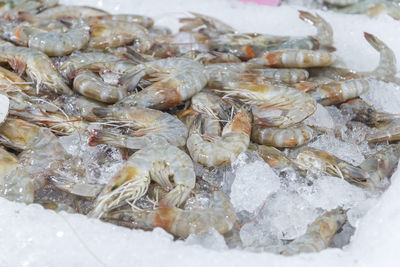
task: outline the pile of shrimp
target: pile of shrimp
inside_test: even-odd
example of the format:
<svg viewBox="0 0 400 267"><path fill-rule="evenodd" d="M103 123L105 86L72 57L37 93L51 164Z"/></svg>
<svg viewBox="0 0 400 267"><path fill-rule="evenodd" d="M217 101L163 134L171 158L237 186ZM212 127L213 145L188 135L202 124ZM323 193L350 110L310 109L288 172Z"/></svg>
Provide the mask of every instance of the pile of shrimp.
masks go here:
<svg viewBox="0 0 400 267"><path fill-rule="evenodd" d="M126 14L111 15L106 11L90 7L58 5L57 0L15 0L6 2L1 6L0 43L0 120L0 196L27 204L38 203L49 209L83 214L125 227L149 230L160 227L180 239L214 229L225 237L230 247L241 247L239 232L242 225L226 191L219 186L203 179L198 170L217 170L230 167L240 154L250 151L259 155L279 176L290 167L299 179L312 185L309 172L344 180L367 191L383 192L400 158L400 128L397 114L382 113L358 97L375 85L374 81L398 83L395 54L383 41L371 33L365 33L365 39L380 55L380 63L373 72L363 72L335 67L333 29L320 15L299 10L299 19L316 27L316 35L300 37L278 36L259 33L240 33L218 19L192 12L188 17L182 18L180 32L175 34L168 28L155 26L152 18L140 15ZM320 136L342 137L337 131L319 126L308 125L304 121L315 113L317 106L333 106L350 114L352 119L375 131L364 137L373 152L360 165L355 165L325 151L307 145ZM287 255L324 250L347 221L347 209L338 208L326 211L307 227L307 232L287 244L272 249L263 247L257 249ZM96 171L89 166L107 166L111 151L121 156L121 166L107 182L96 180ZM84 162L81 155L72 155L70 150L97 146L103 153ZM61 140L72 137L79 139L75 148L66 146ZM180 35L190 36L191 43L176 43Z"/></svg>

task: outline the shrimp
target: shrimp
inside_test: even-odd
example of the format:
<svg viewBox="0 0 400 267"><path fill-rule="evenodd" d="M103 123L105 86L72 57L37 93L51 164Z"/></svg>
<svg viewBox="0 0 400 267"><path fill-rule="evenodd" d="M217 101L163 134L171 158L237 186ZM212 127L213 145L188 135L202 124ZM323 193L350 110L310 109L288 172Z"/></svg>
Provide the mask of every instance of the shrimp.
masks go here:
<svg viewBox="0 0 400 267"><path fill-rule="evenodd" d="M58 0L15 0L9 1L11 0L1 1L1 5L0 12L2 15L8 19L13 19L14 17L18 17L18 14L24 12L31 14L35 14L43 10L54 6L58 4Z"/></svg>
<svg viewBox="0 0 400 267"><path fill-rule="evenodd" d="M359 98L356 98L341 104L340 108L343 113L344 114L352 116L352 120L361 122L371 127L379 126L382 122L400 118L400 114L394 114L378 112L374 107L366 102Z"/></svg>
<svg viewBox="0 0 400 267"><path fill-rule="evenodd" d="M35 91L32 87L30 82L27 82L15 73L6 69L2 67L0 67L0 90L8 92L13 91L22 91L29 94L33 94L36 92Z"/></svg>
<svg viewBox="0 0 400 267"><path fill-rule="evenodd" d="M223 193L219 191L215 191L210 194L210 205L206 208L195 208L186 210L177 208L159 208L154 210L136 211L129 210L127 211L122 210L114 212L103 218L106 221L129 227L151 230L157 227L160 227L177 237L186 238L191 234L198 234L207 232L212 229L216 230L221 234L225 234L231 230L236 222L236 217L234 209L228 197Z"/></svg>
<svg viewBox="0 0 400 267"><path fill-rule="evenodd" d="M271 126L283 128L288 127L302 121L313 114L316 109L316 103L313 98L301 91L293 88L280 85L268 84L259 85L248 83L241 83L237 84L233 83L230 87L224 87L220 92L224 93L228 96L238 98L244 102L252 105L252 110L256 125L257 124L267 126Z"/></svg>
<svg viewBox="0 0 400 267"><path fill-rule="evenodd" d="M369 79L355 79L351 80L337 82L333 82L322 85L318 87L313 91L310 94L317 102L325 106L339 104L351 99L355 98L359 96L370 89L373 85L373 80Z"/></svg>
<svg viewBox="0 0 400 267"><path fill-rule="evenodd" d="M398 119L396 119L379 129L374 133L370 134L366 136L366 140L369 142L375 143L385 141L396 141L400 140L400 124Z"/></svg>
<svg viewBox="0 0 400 267"><path fill-rule="evenodd" d="M310 141L314 136L314 131L309 127L303 124L297 124L290 127L284 129L273 127L266 127L255 125L253 125L252 130L251 139L252 141L262 145L267 145L280 148L287 147L295 147L300 146Z"/></svg>
<svg viewBox="0 0 400 267"><path fill-rule="evenodd" d="M85 96L92 99L105 103L114 103L128 96L128 91L130 87L130 82L123 85L117 86L104 83L102 79L97 75L90 71L82 69L77 72L73 82L73 87L76 91Z"/></svg>
<svg viewBox="0 0 400 267"><path fill-rule="evenodd" d="M397 168L400 156L400 147L397 143L392 145L388 145L383 148L363 161L359 166L363 170L367 171L370 176L370 180L375 184L384 179L385 178L390 178L395 170Z"/></svg>
<svg viewBox="0 0 400 267"><path fill-rule="evenodd" d="M60 5L55 7L49 8L42 12L36 15L36 19L39 19L37 20L52 18L50 19L71 18L85 18L95 16L105 16L109 15L106 11L91 7L85 6L64 6Z"/></svg>
<svg viewBox="0 0 400 267"><path fill-rule="evenodd" d="M286 157L284 153L277 149L271 146L260 145L256 144L250 143L248 150L256 151L259 156L272 168L278 171L280 174L290 172L295 173L296 177L306 177L305 172L298 167L292 160Z"/></svg>
<svg viewBox="0 0 400 267"><path fill-rule="evenodd" d="M310 13L305 11L299 10L299 18L313 25L317 28L317 34L314 38L318 41L320 47L325 48L332 50L333 38L333 32L332 28L329 23L328 23L321 17L318 14L314 15Z"/></svg>
<svg viewBox="0 0 400 267"><path fill-rule="evenodd" d="M349 182L358 185L363 184L368 181L369 176L368 176L367 172L360 168L354 166L332 155L327 152L313 148L309 147L304 147L298 151L296 156L295 163L298 164L299 168L305 170L309 170L323 172L336 177L344 179Z"/></svg>
<svg viewBox="0 0 400 267"><path fill-rule="evenodd" d="M186 153L175 147L170 145L163 145L154 147L142 149L133 154L128 160L124 168L110 181L96 201L94 208L91 212L91 216L100 218L109 211L122 205L128 202L132 205L147 192L150 181L152 180L156 182L169 192L159 203L162 207L171 207L180 206L186 199L195 185L195 176L193 164L190 158ZM174 180L175 186L174 188L170 181L170 177Z"/></svg>
<svg viewBox="0 0 400 267"><path fill-rule="evenodd" d="M397 71L396 57L392 49L391 49L381 40L377 37L369 33L364 32L364 37L368 42L375 50L379 52L380 57L378 66L372 71L366 72L359 72L348 69L342 68L330 67L309 69L310 75L312 77L321 77L330 78L334 80L345 80L352 79L373 77L385 80L389 78L394 76Z"/></svg>
<svg viewBox="0 0 400 267"><path fill-rule="evenodd" d="M279 50L265 53L262 57L260 57L249 60L249 63L259 65L266 67L291 68L302 68L323 67L332 65L335 61L336 57L328 52L321 51L305 50L292 50L288 49L286 50Z"/></svg>
<svg viewBox="0 0 400 267"><path fill-rule="evenodd" d="M204 140L201 131L201 113L194 121L190 130L186 145L191 156L194 161L207 167L214 166L220 166L229 164L235 160L239 154L246 150L250 142L251 120L250 116L245 108L241 108L235 115L231 121L224 127L221 136L216 136L211 140Z"/></svg>
<svg viewBox="0 0 400 267"><path fill-rule="evenodd" d="M148 50L152 46L152 41L147 30L142 26L138 24L132 22L116 20L108 20L100 19L94 18L96 19L87 19L86 21L90 27L90 40L88 45L90 49L91 48L103 49L107 47L113 48L114 47L118 47L132 42L138 39L140 51L144 52Z"/></svg>
<svg viewBox="0 0 400 267"><path fill-rule="evenodd" d="M288 256L297 254L302 253L308 253L321 251L329 246L337 232L340 230L347 220L347 216L345 211L341 208L336 208L336 209L326 212L323 214L307 227L306 233L285 246L278 248L278 253L284 255Z"/></svg>
<svg viewBox="0 0 400 267"><path fill-rule="evenodd" d="M188 12L194 16L193 18L182 18L178 21L185 24L181 27L180 27L179 31L192 31L196 29L197 28L202 28L202 30L202 32L206 33L208 35L214 35L218 34L231 33L235 32L235 31L232 27L217 19L209 16L204 15L194 12ZM205 26L206 28L201 27Z"/></svg>
<svg viewBox="0 0 400 267"><path fill-rule="evenodd" d="M49 57L42 52L34 49L22 47L0 46L0 62L8 62L15 71L20 74L25 71L30 78L36 83L36 91L39 92L39 88L43 85L49 90L59 94L72 95L72 90L67 86L59 73L58 73Z"/></svg>
<svg viewBox="0 0 400 267"><path fill-rule="evenodd" d="M191 60L174 58L168 58L145 63L137 66L137 72L132 75L144 76L145 73L150 74L152 78L151 80L156 82L137 93L136 93L129 96L116 103L115 105L120 106L133 107L131 106L145 107L157 109L164 109L178 105L189 99L203 88L207 82L207 78L204 72L204 68L201 64Z"/></svg>
<svg viewBox="0 0 400 267"><path fill-rule="evenodd" d="M138 107L132 107L128 109L117 107L111 107L107 108L94 108L93 113L100 118L104 118L108 121L120 122L124 126L136 130L128 135L119 134L104 130L99 130L95 131L90 141L90 145L95 145L101 143L110 144L119 147L123 147L136 150L145 148L151 146L155 146L167 143L180 147L184 146L186 142L187 132L188 132L186 126L173 115L156 110Z"/></svg>
<svg viewBox="0 0 400 267"><path fill-rule="evenodd" d="M43 52L49 56L61 56L71 54L73 51L82 49L88 44L89 40L89 28L82 20L78 20L71 28L69 31L60 33L59 30L53 30L49 32L38 29L28 26L23 26L18 28L15 32L16 37L18 42L27 42L28 47L36 49Z"/></svg>
<svg viewBox="0 0 400 267"><path fill-rule="evenodd" d="M75 72L80 69L89 67L94 68L94 64L102 64L102 67L105 67L116 73L122 73L133 67L133 64L127 61L121 59L120 57L110 54L98 52L94 52L84 53L79 52L74 54L60 64L59 69L60 73L67 79L71 79L75 76Z"/></svg>
<svg viewBox="0 0 400 267"><path fill-rule="evenodd" d="M106 20L124 21L126 22L135 23L149 29L150 27L151 29L154 24L154 20L152 18L145 16L141 15L129 14L117 14L113 15L105 15L93 17L92 15L89 19Z"/></svg>

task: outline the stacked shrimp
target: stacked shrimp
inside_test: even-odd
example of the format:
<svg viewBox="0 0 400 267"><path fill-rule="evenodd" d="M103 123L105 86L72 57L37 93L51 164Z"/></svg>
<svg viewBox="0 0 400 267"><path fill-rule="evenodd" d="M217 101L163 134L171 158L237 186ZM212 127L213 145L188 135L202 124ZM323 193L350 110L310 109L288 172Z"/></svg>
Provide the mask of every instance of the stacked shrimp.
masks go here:
<svg viewBox="0 0 400 267"><path fill-rule="evenodd" d="M182 18L181 33L173 35L169 29L155 26L150 17L125 14L111 15L102 10L83 6L61 6L55 0L21 1L8 2L0 8L2 13L0 59L4 64L0 69L0 101L7 107L0 126L0 182L1 195L9 199L29 203L39 203L48 208L81 213L123 226L150 230L159 226L177 237L185 238L191 234L206 232L213 228L222 234L234 236L240 228L233 206L225 193L196 176L195 166L210 170L231 165L240 154L250 150L254 151L279 174L283 169L292 168L300 179L307 179L307 169L338 177L363 188L376 190L381 181L391 177L400 156L400 147L394 144L385 147L359 165L355 166L324 151L305 146L315 136L333 134L326 130L305 125L304 121L315 112L317 105L339 105L356 116L352 119L381 129L367 138L371 143L397 141L400 135L396 115L378 112L358 97L372 86L371 78L395 83L396 64L393 52L374 35L365 33L365 38L381 55L379 66L372 72L365 73L331 66L335 61L332 30L329 24L318 15L300 11L300 19L316 26L317 35L304 37L277 36L253 33L240 33L217 19L195 13L189 18ZM71 157L59 137L78 135L90 146L102 146L119 151L125 157L124 166L105 184L87 181L88 172L76 157ZM273 251L287 255L325 249L346 221L346 211L339 208L325 213L309 226L305 235ZM186 34L194 40L189 44L175 44L179 34ZM208 199L208 204L186 205L200 195ZM281 149L299 147L289 157ZM51 190L54 198L44 199L45 190ZM80 178L71 180L72 172ZM94 159L101 165L104 159Z"/></svg>

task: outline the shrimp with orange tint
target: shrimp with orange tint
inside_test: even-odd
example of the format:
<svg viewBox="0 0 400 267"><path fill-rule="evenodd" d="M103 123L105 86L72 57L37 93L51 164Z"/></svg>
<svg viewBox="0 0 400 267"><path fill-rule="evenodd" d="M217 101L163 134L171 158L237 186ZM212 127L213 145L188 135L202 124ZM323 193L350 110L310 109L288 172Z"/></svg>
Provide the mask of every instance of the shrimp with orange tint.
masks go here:
<svg viewBox="0 0 400 267"><path fill-rule="evenodd" d="M231 203L228 196L219 191L213 191L209 196L210 203L208 207L198 207L190 209L170 208L166 208L162 207L152 210L135 211L129 210L120 210L110 213L103 217L105 221L132 228L137 228L147 230L151 230L157 227L161 228L177 237L186 238L191 234L198 234L205 233L213 229L222 234L229 232L234 226L236 222L236 217L234 208Z"/></svg>
<svg viewBox="0 0 400 267"><path fill-rule="evenodd" d="M305 50L292 50L289 49L285 50L279 50L268 52L260 57L249 60L249 63L266 67L289 68L301 68L324 67L329 66L333 64L336 60L336 56L328 52L323 51Z"/></svg>
<svg viewBox="0 0 400 267"><path fill-rule="evenodd" d="M100 218L113 209L128 203L132 205L147 192L151 179L162 186L164 190L169 191L164 198L159 201L159 204L164 207L178 207L186 200L195 185L195 175L192 161L186 153L176 147L169 145L161 145L154 147L149 147L138 151L129 158L125 166L108 184L98 198L96 202L95 207L91 212L91 216ZM170 178L174 181L175 187L171 183Z"/></svg>
<svg viewBox="0 0 400 267"><path fill-rule="evenodd" d="M89 20L95 19L104 20L123 21L126 22L135 23L149 29L150 27L151 29L154 24L154 20L148 16L131 14L113 14L115 15L111 15L93 16L89 17Z"/></svg>
<svg viewBox="0 0 400 267"><path fill-rule="evenodd" d="M205 139L201 130L202 126L202 114L198 115L194 121L189 131L189 136L186 143L187 148L193 160L207 167L214 166L220 166L232 163L236 159L238 155L246 150L250 142L251 126L251 118L249 113L244 106L241 109L237 111L232 120L225 125L220 136L213 136Z"/></svg>

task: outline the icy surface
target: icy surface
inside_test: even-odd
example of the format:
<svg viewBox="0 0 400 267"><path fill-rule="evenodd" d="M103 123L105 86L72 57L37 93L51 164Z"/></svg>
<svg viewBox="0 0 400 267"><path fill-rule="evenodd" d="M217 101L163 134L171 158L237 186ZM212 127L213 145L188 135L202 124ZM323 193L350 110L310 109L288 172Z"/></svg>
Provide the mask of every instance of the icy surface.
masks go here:
<svg viewBox="0 0 400 267"><path fill-rule="evenodd" d="M247 164L246 163L244 158L249 156L243 153L238 158L233 165L236 165L235 179L232 185L230 197L231 197L231 202L237 212L244 210L250 212L254 212L266 199L268 195L278 190L280 186L280 179L270 167L261 158L255 161Z"/></svg>
<svg viewBox="0 0 400 267"><path fill-rule="evenodd" d="M372 104L378 111L396 114L400 114L400 86L396 84L392 83L388 83L381 81L373 81L373 85L371 89L364 93L361 97L364 100L368 103Z"/></svg>
<svg viewBox="0 0 400 267"><path fill-rule="evenodd" d="M9 105L9 101L7 97L3 95L0 95L0 123L2 123L5 119L8 113Z"/></svg>
<svg viewBox="0 0 400 267"><path fill-rule="evenodd" d="M335 124L329 112L325 107L320 104L317 104L317 106L316 110L313 115L312 115L304 121L305 124L311 126L315 126L327 129L333 129L335 125Z"/></svg>
<svg viewBox="0 0 400 267"><path fill-rule="evenodd" d="M400 189L400 171L393 175L393 182L381 199L367 204L369 211L353 209L352 225L358 225L351 243L342 250L336 249L328 249L319 253L298 255L290 258L266 253L253 253L245 251L231 250L214 251L208 248L208 241L196 240L195 244L204 244L204 246L189 246L181 241L173 241L172 236L159 229L149 232L126 229L78 215L62 213L58 214L35 205L28 206L0 199L0 252L0 266L59 266L61 261L63 266L215 266L223 267L228 266L325 266L397 266L400 259L398 248L400 240L400 204L398 200ZM216 1L170 0L166 6L155 0L141 1L136 0L115 2L110 0L103 1L75 0L61 2L83 5L94 5L112 12L135 13L149 15L156 19L156 24L169 26L174 29L178 28L177 18L190 15L185 11L191 10L217 17L243 32L264 32L273 34L302 36L314 34L315 28L297 19L297 8L287 6L279 8L251 5L225 0ZM352 16L317 11L333 25L337 53L350 67L357 70L368 71L374 69L378 62L378 54L362 37L364 31L376 34L399 55L400 49L398 30L400 23L384 15L372 20L363 15ZM357 215L367 213L362 219ZM222 241L217 238L215 243Z"/></svg>

